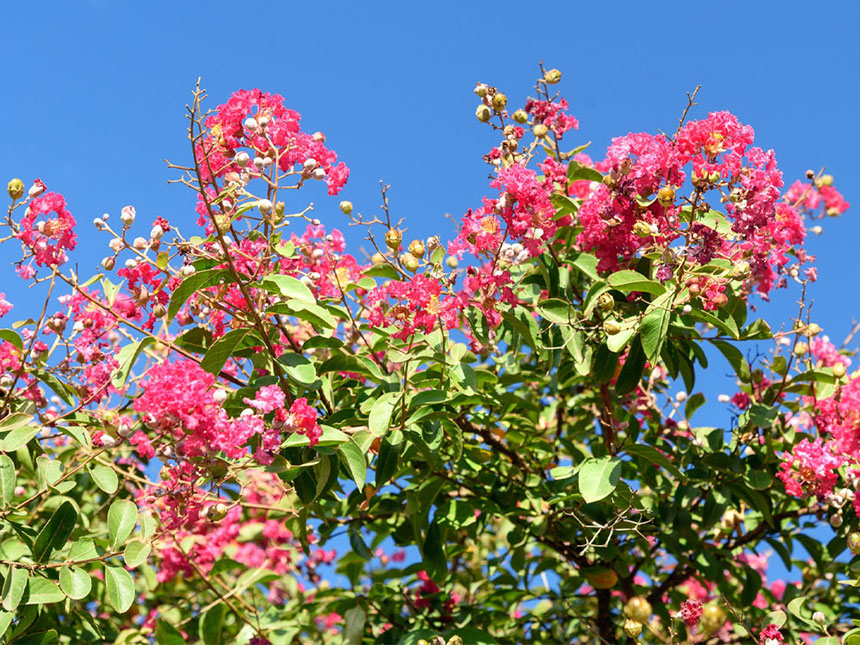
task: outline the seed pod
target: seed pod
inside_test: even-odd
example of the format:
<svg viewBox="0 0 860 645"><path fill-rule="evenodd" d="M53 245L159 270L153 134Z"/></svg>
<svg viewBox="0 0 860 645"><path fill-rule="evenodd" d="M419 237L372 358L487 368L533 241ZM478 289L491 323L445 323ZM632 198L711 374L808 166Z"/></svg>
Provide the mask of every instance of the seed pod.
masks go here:
<svg viewBox="0 0 860 645"><path fill-rule="evenodd" d="M652 606L643 596L634 596L629 599L625 606L624 613L627 617L639 623L643 623L649 620L652 613Z"/></svg>
<svg viewBox="0 0 860 645"><path fill-rule="evenodd" d="M408 247L409 252L416 258L421 259L425 254L425 247L423 243L419 240L413 240Z"/></svg>
<svg viewBox="0 0 860 645"><path fill-rule="evenodd" d="M673 205L675 197L675 190L670 186L664 186L658 191L657 198L660 205L664 207L669 207Z"/></svg>
<svg viewBox="0 0 860 645"><path fill-rule="evenodd" d="M562 72L559 70L554 68L547 71L544 75L544 81L549 84L556 84L561 81L562 76Z"/></svg>
<svg viewBox="0 0 860 645"><path fill-rule="evenodd" d="M607 292L603 292L598 298L598 306L601 310L606 311L612 311L615 306L615 300L613 296Z"/></svg>
<svg viewBox="0 0 860 645"><path fill-rule="evenodd" d="M615 335L621 332L622 329L620 323L612 319L604 321L603 326L604 331L609 335Z"/></svg>
<svg viewBox="0 0 860 645"><path fill-rule="evenodd" d="M385 237L385 241L387 246L391 249L395 251L399 249L402 239L402 233L398 229L392 228L387 231Z"/></svg>
<svg viewBox="0 0 860 645"><path fill-rule="evenodd" d="M491 100L493 108L497 113L503 111L507 104L507 96L502 93L498 92L494 94Z"/></svg>
<svg viewBox="0 0 860 645"><path fill-rule="evenodd" d="M17 178L14 178L8 182L7 187L7 191L11 199L16 200L23 196L25 187L21 179Z"/></svg>
<svg viewBox="0 0 860 645"><path fill-rule="evenodd" d="M626 619L624 625L624 631L627 636L634 639L640 635L642 631L642 623L630 619Z"/></svg>
<svg viewBox="0 0 860 645"><path fill-rule="evenodd" d="M491 119L492 115L492 111L487 105L481 104L476 109L476 117L480 122L485 123Z"/></svg>
<svg viewBox="0 0 860 645"><path fill-rule="evenodd" d="M525 124L528 120L528 115L526 111L522 109L519 109L514 112L512 116L515 122L522 124Z"/></svg>

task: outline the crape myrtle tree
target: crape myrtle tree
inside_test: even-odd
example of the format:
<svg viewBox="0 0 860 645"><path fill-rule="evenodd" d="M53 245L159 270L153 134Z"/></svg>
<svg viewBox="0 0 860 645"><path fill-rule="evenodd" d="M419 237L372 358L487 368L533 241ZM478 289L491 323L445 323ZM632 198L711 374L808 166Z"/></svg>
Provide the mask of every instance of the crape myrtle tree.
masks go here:
<svg viewBox="0 0 860 645"><path fill-rule="evenodd" d="M852 375L850 352L831 343L809 312L816 267L802 243L817 221L849 207L823 171L787 184L772 152L755 146L753 130L727 111L692 120L693 92L674 132L626 134L591 159L575 135L578 123L554 89L562 73L542 68L533 97L515 109L500 89L478 83L476 116L490 135L486 197L462 217L449 239L413 239L383 187L381 208L334 201L312 208L296 191L316 181L338 196L349 175L321 132L307 133L280 95L239 90L213 111L198 87L188 108L189 158L171 163L176 181L196 192L196 213L172 219L137 216L132 206L93 222L106 247L104 259L72 258L79 230L64 197L41 181L10 180L3 238L35 306L1 300L7 328L0 331L0 631L4 643L515 643L851 643L859 613L854 553L860 553L860 371ZM775 328L749 312L782 287L798 299L797 316ZM699 391L705 369L737 377L733 396ZM366 237L365 253L349 254L338 226L352 226ZM725 410L725 428L695 412L707 401ZM791 582L772 578L769 556L797 574Z"/></svg>

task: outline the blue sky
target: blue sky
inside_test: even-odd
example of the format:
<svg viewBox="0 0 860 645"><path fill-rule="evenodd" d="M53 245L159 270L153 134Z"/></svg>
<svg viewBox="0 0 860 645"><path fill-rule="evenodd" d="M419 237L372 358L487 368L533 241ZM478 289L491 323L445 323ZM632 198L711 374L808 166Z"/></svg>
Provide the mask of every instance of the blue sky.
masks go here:
<svg viewBox="0 0 860 645"><path fill-rule="evenodd" d="M411 235L450 237L453 229L445 213L458 217L486 193L488 168L480 158L495 142L489 129L475 122L473 86L477 80L501 87L515 107L530 93L540 59L565 73L561 87L581 125L570 145L592 141L591 154L599 158L611 138L632 131L673 130L691 89L703 85L692 119L712 110L729 109L755 128L757 145L774 149L788 182L825 165L850 203L860 208L860 185L855 178L860 141L856 121L860 82L856 26L860 21L860 3L755 2L599 3L330 2L324 3L129 2L90 0L75 2L5 3L0 53L3 63L0 129L2 177L42 178L50 188L65 194L71 210L82 224L77 261L84 276L92 272L105 252L106 237L96 237L88 222L107 211L117 218L122 205L133 204L145 223L162 214L188 232L193 227L193 196L186 188L166 185L173 175L162 159L183 163L189 158L183 113L198 75L215 106L236 89L256 87L285 95L288 105L301 113L306 130L324 130L329 144L352 170L344 196L366 215L378 211L380 178L389 184L393 216L406 218ZM852 210L844 218L825 222L825 235L810 240L809 249L818 255L820 282L812 289L814 319L835 339L843 339L859 312L857 274L858 215ZM314 200L316 216L330 226L347 227L334 198L303 190L287 208L296 212ZM779 296L761 312L774 322L789 316L797 290ZM14 278L1 281L8 298L19 305L12 318L27 313L23 290ZM5 266L19 257L13 243L0 247L0 262Z"/></svg>

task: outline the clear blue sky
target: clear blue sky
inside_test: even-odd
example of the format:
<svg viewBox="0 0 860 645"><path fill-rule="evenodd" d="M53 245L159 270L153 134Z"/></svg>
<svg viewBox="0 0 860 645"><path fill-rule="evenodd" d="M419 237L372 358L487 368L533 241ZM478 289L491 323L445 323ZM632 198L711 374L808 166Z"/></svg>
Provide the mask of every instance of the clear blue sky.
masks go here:
<svg viewBox="0 0 860 645"><path fill-rule="evenodd" d="M284 95L310 131L321 129L352 173L343 195L368 215L378 208L380 178L390 184L393 215L406 217L412 234L450 236L452 227L443 214L458 216L479 202L486 189L488 169L480 158L496 141L474 118L476 80L501 87L516 106L529 94L540 60L565 72L561 87L582 127L570 143L592 141L591 154L599 159L611 137L634 131L673 130L686 101L685 93L702 84L693 119L715 109L729 109L755 128L757 144L774 150L788 182L825 165L854 209L841 219L825 222L825 235L810 240L809 248L819 256L820 281L813 290L815 319L836 340L846 336L852 316L860 316L857 280L860 198L857 170L860 49L857 44L860 4L853 2L622 2L608 3L328 2L122 2L118 0L84 0L72 2L4 2L0 56L3 71L0 127L2 179L41 177L51 189L64 193L73 214L83 223L77 262L87 276L105 253L106 237L96 237L89 221L107 211L117 218L122 205L134 204L143 222L162 214L189 232L195 219L191 192L168 184L164 157L180 163L189 159L183 111L198 75L210 92L212 108L236 89L257 87ZM329 225L346 226L335 199L319 193L300 193L287 209L299 211L313 198L317 216ZM0 287L18 307L9 317L16 319L27 312L23 292L10 270ZM786 317L796 289L761 311L774 322ZM13 243L0 248L3 266L19 257Z"/></svg>

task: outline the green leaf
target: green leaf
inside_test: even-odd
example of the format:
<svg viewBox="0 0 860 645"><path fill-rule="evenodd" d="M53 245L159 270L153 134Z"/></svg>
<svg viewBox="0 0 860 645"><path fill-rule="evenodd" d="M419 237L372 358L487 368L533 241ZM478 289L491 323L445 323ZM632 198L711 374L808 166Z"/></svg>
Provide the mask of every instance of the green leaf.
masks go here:
<svg viewBox="0 0 860 645"><path fill-rule="evenodd" d="M20 350L23 350L23 342L19 334L13 330L7 329L0 329L0 340L3 340L9 342Z"/></svg>
<svg viewBox="0 0 860 645"><path fill-rule="evenodd" d="M117 491L119 483L117 474L112 468L98 463L93 463L88 468L90 474L96 484L100 489L109 494L113 494Z"/></svg>
<svg viewBox="0 0 860 645"><path fill-rule="evenodd" d="M682 479L682 472L664 455L660 451L653 447L645 444L633 444L624 448L624 451L629 454L641 457L656 465L664 468L672 474L677 479Z"/></svg>
<svg viewBox="0 0 860 645"><path fill-rule="evenodd" d="M48 558L52 550L59 549L63 547L71 535L77 520L77 511L71 502L65 501L54 513L36 537L32 548L33 557L36 562L41 562Z"/></svg>
<svg viewBox="0 0 860 645"><path fill-rule="evenodd" d="M638 331L637 327L634 325L615 334L610 335L607 337L606 344L609 350L615 353L620 353L627 345L630 340Z"/></svg>
<svg viewBox="0 0 860 645"><path fill-rule="evenodd" d="M361 645L365 629L366 614L360 606L356 605L345 612L344 619L343 642L349 645Z"/></svg>
<svg viewBox="0 0 860 645"><path fill-rule="evenodd" d="M123 553L123 558L128 568L135 568L145 561L151 551L151 546L139 540L131 540L126 546Z"/></svg>
<svg viewBox="0 0 860 645"><path fill-rule="evenodd" d="M542 317L549 322L557 324L570 324L576 320L575 311L571 304L561 299L554 298L541 301L538 307L539 312Z"/></svg>
<svg viewBox="0 0 860 645"><path fill-rule="evenodd" d="M111 505L108 512L108 518L109 540L111 548L115 550L123 544L134 528L138 514L138 510L136 504L129 500L116 500Z"/></svg>
<svg viewBox="0 0 860 645"><path fill-rule="evenodd" d="M787 608L790 614L802 622L814 629L818 629L818 625L802 614L808 599L804 596L798 596L788 603Z"/></svg>
<svg viewBox="0 0 860 645"><path fill-rule="evenodd" d="M230 358L235 350L248 333L249 329L238 329L228 332L214 343L207 351L200 363L201 368L212 374L218 375L228 359Z"/></svg>
<svg viewBox="0 0 860 645"><path fill-rule="evenodd" d="M317 301L310 289L299 280L291 276L278 274L264 277L261 282L261 286L268 291L273 292L285 297L316 305Z"/></svg>
<svg viewBox="0 0 860 645"><path fill-rule="evenodd" d="M223 625L227 610L226 604L221 603L208 610L203 616L199 625L199 633L202 643L213 645L220 645L224 642L221 637Z"/></svg>
<svg viewBox="0 0 860 645"><path fill-rule="evenodd" d="M375 484L376 488L380 488L390 480L394 475L398 467L400 453L402 446L402 441L392 442L388 436L385 436L380 443L379 451L375 466L376 471L375 476ZM398 431L392 434L396 434L402 437L402 433Z"/></svg>
<svg viewBox="0 0 860 645"><path fill-rule="evenodd" d="M400 393L396 392L389 392L378 398L374 403L369 415L368 426L369 431L376 437L382 437L388 430L396 401Z"/></svg>
<svg viewBox="0 0 860 645"><path fill-rule="evenodd" d="M116 389L120 390L124 387L133 366L141 352L144 348L152 344L155 340L151 336L147 336L136 342L123 346L115 357L119 364L111 377L111 383Z"/></svg>
<svg viewBox="0 0 860 645"><path fill-rule="evenodd" d="M441 580L447 577L448 572L447 565L447 559L444 547L444 541L442 537L442 529L434 517L434 520L427 529L422 549L422 556L425 567L432 580Z"/></svg>
<svg viewBox="0 0 860 645"><path fill-rule="evenodd" d="M156 623L155 638L157 645L186 645L187 641L179 630L164 620L159 618Z"/></svg>
<svg viewBox="0 0 860 645"><path fill-rule="evenodd" d="M650 362L655 363L660 354L667 335L672 312L667 308L672 298L672 293L666 293L654 300L649 306L641 322L640 331L642 346L646 356Z"/></svg>
<svg viewBox="0 0 860 645"><path fill-rule="evenodd" d="M348 471L355 482L359 490L363 489L366 481L366 472L367 468L365 456L353 437L350 437L348 441L339 445L338 448L339 453L345 461Z"/></svg>
<svg viewBox="0 0 860 645"><path fill-rule="evenodd" d="M278 362L284 366L284 371L286 375L300 385L307 387L313 386L317 381L317 374L313 363L307 358L301 354L289 353L279 357Z"/></svg>
<svg viewBox="0 0 860 645"><path fill-rule="evenodd" d="M657 295L665 293L666 289L660 282L651 279L635 271L629 270L622 270L612 274L608 278L608 283L613 288L628 293L636 291L641 292L645 292Z"/></svg>
<svg viewBox="0 0 860 645"><path fill-rule="evenodd" d="M594 357L594 366L592 374L594 382L598 384L605 384L610 382L614 375L619 361L619 354L610 351L606 344L602 344L598 349Z"/></svg>
<svg viewBox="0 0 860 645"><path fill-rule="evenodd" d="M66 596L56 583L40 576L34 576L29 579L28 584L26 603L28 605L36 605L60 602L66 599Z"/></svg>
<svg viewBox="0 0 860 645"><path fill-rule="evenodd" d="M579 472L579 489L586 503L596 502L608 496L614 492L620 478L622 463L619 459L610 457L587 458Z"/></svg>
<svg viewBox="0 0 860 645"><path fill-rule="evenodd" d="M780 628L786 623L787 617L784 611L780 610L776 610L769 613L763 622L764 625L770 624L774 624L778 628Z"/></svg>
<svg viewBox="0 0 860 645"><path fill-rule="evenodd" d="M83 599L89 595L92 585L92 581L90 575L85 571L78 567L61 567L59 574L60 589L70 598L77 600Z"/></svg>
<svg viewBox="0 0 860 645"><path fill-rule="evenodd" d="M743 382L749 382L751 377L749 365L741 351L734 345L728 342L720 340L710 339L710 341L723 355L727 359L737 375Z"/></svg>
<svg viewBox="0 0 860 645"><path fill-rule="evenodd" d="M208 269L210 270L199 271L185 278L176 288L170 298L168 309L168 322L172 321L175 316L184 304L196 291L213 285L219 282L220 278L229 276L229 273L223 269Z"/></svg>
<svg viewBox="0 0 860 645"><path fill-rule="evenodd" d="M590 181L603 182L603 175L598 171L571 159L568 166L567 173L569 182L584 180Z"/></svg>
<svg viewBox="0 0 860 645"><path fill-rule="evenodd" d="M168 266L169 260L169 255L167 251L163 251L157 254L156 261L156 266L160 269L164 270Z"/></svg>
<svg viewBox="0 0 860 645"><path fill-rule="evenodd" d="M2 604L3 609L10 612L14 612L20 603L26 589L29 575L28 569L11 565L9 571L5 579L2 590L3 599Z"/></svg>
<svg viewBox="0 0 860 645"><path fill-rule="evenodd" d="M9 505L14 498L14 491L16 483L16 475L14 462L6 454L0 455L0 501L4 507Z"/></svg>
<svg viewBox="0 0 860 645"><path fill-rule="evenodd" d="M616 393L621 394L625 394L632 391L640 382L644 372L646 361L644 353L642 349L640 340L637 338L633 343L616 381L615 388Z"/></svg>
<svg viewBox="0 0 860 645"><path fill-rule="evenodd" d="M134 581L132 577L123 567L111 566L105 565L105 578L107 598L111 606L119 613L125 613L131 606L135 597Z"/></svg>

